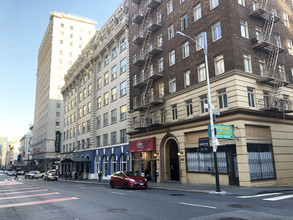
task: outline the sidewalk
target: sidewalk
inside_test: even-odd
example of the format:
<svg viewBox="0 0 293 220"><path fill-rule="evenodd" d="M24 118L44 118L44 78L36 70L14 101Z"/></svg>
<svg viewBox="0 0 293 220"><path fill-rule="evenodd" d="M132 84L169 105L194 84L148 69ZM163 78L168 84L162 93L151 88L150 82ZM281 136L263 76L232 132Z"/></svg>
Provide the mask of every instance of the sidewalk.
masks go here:
<svg viewBox="0 0 293 220"><path fill-rule="evenodd" d="M215 192L217 186L208 184L182 184L178 182L169 181L169 182L158 183L150 181L148 184L148 188L152 189L165 190L170 190L183 192L188 193L186 192L208 193L212 194L229 195L239 196L260 194L267 193L293 191L293 186L274 186L254 187L250 187L228 186L220 186L221 192ZM109 180L102 180L102 182L98 182L96 179L92 180L65 180L65 178L59 178L59 181L73 182L78 183L89 184L93 184L109 186Z"/></svg>

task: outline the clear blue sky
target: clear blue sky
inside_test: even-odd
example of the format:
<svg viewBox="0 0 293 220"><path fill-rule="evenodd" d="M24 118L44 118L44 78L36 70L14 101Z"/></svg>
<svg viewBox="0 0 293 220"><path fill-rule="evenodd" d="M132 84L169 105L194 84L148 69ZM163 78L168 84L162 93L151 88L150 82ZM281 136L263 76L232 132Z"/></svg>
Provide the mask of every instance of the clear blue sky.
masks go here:
<svg viewBox="0 0 293 220"><path fill-rule="evenodd" d="M100 29L123 0L27 0L0 0L0 136L16 137L19 139L28 131L29 125L34 119L34 110L37 62L38 50L49 22L49 16L50 12L55 11L75 14L95 20L98 24L95 28Z"/></svg>

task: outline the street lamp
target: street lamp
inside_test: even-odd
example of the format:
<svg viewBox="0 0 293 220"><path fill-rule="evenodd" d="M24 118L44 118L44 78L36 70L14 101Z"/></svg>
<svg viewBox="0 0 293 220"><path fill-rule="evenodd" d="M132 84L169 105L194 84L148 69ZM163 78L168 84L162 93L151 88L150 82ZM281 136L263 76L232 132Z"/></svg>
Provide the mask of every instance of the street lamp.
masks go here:
<svg viewBox="0 0 293 220"><path fill-rule="evenodd" d="M204 46L200 45L198 42L188 35L185 34L179 31L176 31L176 35L186 37L193 41L197 46L204 50L205 60L205 68L206 76L208 91L208 95L210 122L212 141L213 150L214 158L215 173L216 185L216 192L221 192L219 182L218 166L217 161L217 154L216 156L217 149L216 140L214 130L213 112L214 106L212 105L211 96L210 84L209 75L208 65L207 52L207 39L206 32L203 32L204 38Z"/></svg>

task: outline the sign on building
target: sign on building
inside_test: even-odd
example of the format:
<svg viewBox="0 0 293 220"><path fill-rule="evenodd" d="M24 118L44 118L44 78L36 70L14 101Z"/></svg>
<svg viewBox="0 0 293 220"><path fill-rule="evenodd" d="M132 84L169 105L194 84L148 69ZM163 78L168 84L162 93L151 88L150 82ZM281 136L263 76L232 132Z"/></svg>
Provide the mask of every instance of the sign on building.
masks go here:
<svg viewBox="0 0 293 220"><path fill-rule="evenodd" d="M214 124L215 132L215 138L224 139L233 139L233 126L224 125ZM208 125L208 130L209 136L211 139L211 132L210 125Z"/></svg>

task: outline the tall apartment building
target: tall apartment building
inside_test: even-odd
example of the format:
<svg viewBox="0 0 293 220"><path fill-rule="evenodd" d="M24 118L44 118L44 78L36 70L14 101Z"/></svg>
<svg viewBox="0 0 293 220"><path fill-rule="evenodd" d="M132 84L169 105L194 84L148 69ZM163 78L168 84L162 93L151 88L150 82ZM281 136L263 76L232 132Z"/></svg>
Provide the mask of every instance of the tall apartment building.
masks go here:
<svg viewBox="0 0 293 220"><path fill-rule="evenodd" d="M38 169L45 170L53 168L53 164L58 158L58 151L55 147L56 138L62 129L63 103L62 96L60 92L64 82L64 75L76 59L82 50L95 33L95 28L96 22L92 20L73 15L66 14L58 12L52 12L50 15L50 21L38 52L38 61L34 120L33 137L32 141L33 149L33 160ZM57 148L59 143L56 143Z"/></svg>
<svg viewBox="0 0 293 220"><path fill-rule="evenodd" d="M208 125L210 121L208 106L206 66L203 49L207 43L208 66L211 86L211 100L215 110L221 114L216 120L218 143L217 153L220 184L248 186L265 185L293 185L293 179L293 118L292 113L293 85L293 33L293 2L285 0L157 0L132 0L129 10L131 22L129 26L130 54L130 135L129 150L131 154L131 168L145 174L147 169L153 179L157 169L159 173L159 181L175 180L184 183L206 183L211 184L215 183L213 153L199 147L199 142L208 137ZM180 31L189 37L177 36L176 31Z"/></svg>
<svg viewBox="0 0 293 220"><path fill-rule="evenodd" d="M129 169L128 137L127 139L128 123L129 93L128 81L129 76L128 53L128 1L124 0L119 6L109 19L95 35L82 52L74 64L68 71L65 77L65 84L62 89L65 105L63 135L63 144L61 150L61 172L71 171L74 178L88 179L98 179L98 172L102 170L104 179L108 179L112 173L118 170L125 170Z"/></svg>

